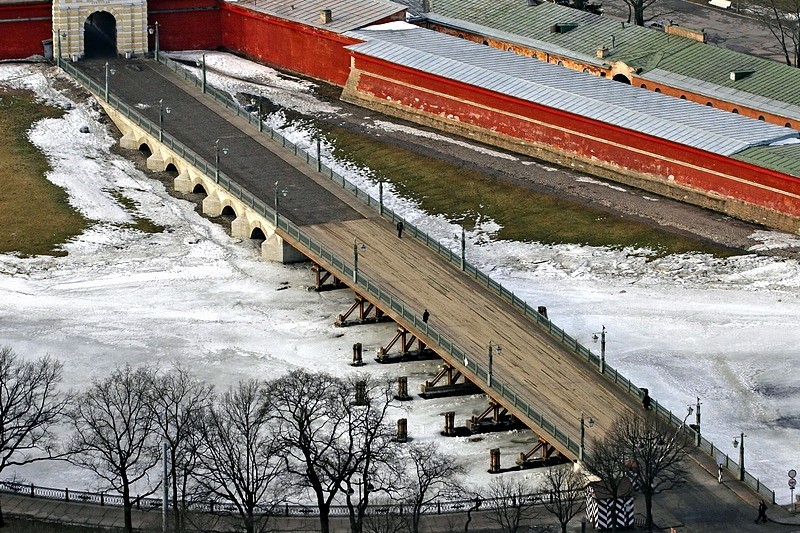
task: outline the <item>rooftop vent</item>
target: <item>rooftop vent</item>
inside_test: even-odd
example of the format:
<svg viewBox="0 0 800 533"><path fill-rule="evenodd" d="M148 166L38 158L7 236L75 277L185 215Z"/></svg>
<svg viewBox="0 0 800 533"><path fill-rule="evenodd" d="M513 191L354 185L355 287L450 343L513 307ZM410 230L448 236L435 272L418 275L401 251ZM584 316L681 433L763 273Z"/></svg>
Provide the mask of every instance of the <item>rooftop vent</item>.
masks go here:
<svg viewBox="0 0 800 533"><path fill-rule="evenodd" d="M610 49L605 46L601 46L597 48L596 54L598 58L603 59L609 56L610 54Z"/></svg>
<svg viewBox="0 0 800 533"><path fill-rule="evenodd" d="M320 12L320 23L323 24L327 24L331 23L332 19L332 10L330 9L322 9Z"/></svg>
<svg viewBox="0 0 800 533"><path fill-rule="evenodd" d="M559 33L561 34L566 33L576 28L579 25L576 23L558 23L550 26L550 33Z"/></svg>
<svg viewBox="0 0 800 533"><path fill-rule="evenodd" d="M729 76L731 81L737 81L745 78L755 73L755 70L735 70L731 71Z"/></svg>

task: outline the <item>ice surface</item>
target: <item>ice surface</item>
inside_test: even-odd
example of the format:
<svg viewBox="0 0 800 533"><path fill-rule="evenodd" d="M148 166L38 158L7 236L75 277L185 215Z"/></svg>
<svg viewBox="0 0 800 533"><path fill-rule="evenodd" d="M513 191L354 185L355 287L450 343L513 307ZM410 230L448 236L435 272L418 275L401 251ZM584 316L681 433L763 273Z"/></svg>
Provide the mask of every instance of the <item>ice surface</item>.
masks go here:
<svg viewBox="0 0 800 533"><path fill-rule="evenodd" d="M48 353L64 361L66 383L78 389L126 361L135 364L182 362L221 389L246 377L272 378L297 366L348 375L353 343L362 342L370 354L393 334L391 324L336 329L334 317L350 305L352 296L344 290L319 294L305 290L312 278L307 268L259 262L254 245L230 238L222 228L196 215L193 205L171 198L159 183L138 172L131 163L109 152L111 137L92 106L77 101L62 119L39 121L29 136L49 157L54 170L47 177L65 187L73 204L96 223L65 246L70 255L61 258L0 256L0 342L31 358ZM734 456L731 440L741 432L747 433L747 468L786 500L785 471L797 467L796 446L800 433L798 364L800 339L800 265L794 260L749 255L720 260L704 254L685 254L656 258L646 250L496 241L496 224L488 219L467 235L467 258L534 306L546 305L551 319L587 345L604 324L608 330L608 362L681 416L698 395L703 403L703 434ZM479 396L446 400L415 400L406 405L410 436L420 441L435 440L470 466L469 478L476 486L487 483L488 449L501 446L505 466L534 440L529 432L490 435L475 440L439 438L443 411L456 410L461 421L485 405ZM218 53L205 53L215 72L208 81L231 91L265 95L277 103L307 113L336 113L336 107L316 101L307 82L288 78L259 65ZM385 186L386 204L457 250L459 226L441 217L432 217ZM1 66L0 82L31 88L44 99L62 106L67 101L50 88L56 73L38 66ZM37 483L74 488L95 488L98 483L74 467L39 465L20 474ZM362 370L375 375L408 375L412 392L435 370L435 362L382 366L370 361ZM131 217L114 199L113 192L133 199L142 215L167 228L162 234L144 234L119 226ZM323 160L377 197L377 184L369 172L332 159L329 146L323 145ZM314 134L288 124L280 112L269 119L296 143L310 147ZM798 237L766 231L757 237L766 247L787 246ZM76 131L87 124L91 133L83 136Z"/></svg>

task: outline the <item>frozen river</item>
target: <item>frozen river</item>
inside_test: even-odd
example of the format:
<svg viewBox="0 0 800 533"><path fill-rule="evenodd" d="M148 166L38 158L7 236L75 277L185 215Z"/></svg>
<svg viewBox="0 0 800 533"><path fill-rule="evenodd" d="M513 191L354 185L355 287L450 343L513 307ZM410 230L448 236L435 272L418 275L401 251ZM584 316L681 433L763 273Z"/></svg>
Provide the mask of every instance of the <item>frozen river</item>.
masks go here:
<svg viewBox="0 0 800 533"><path fill-rule="evenodd" d="M0 256L0 342L27 358L50 354L64 361L66 384L79 389L119 365L182 362L221 389L243 378L270 378L300 366L341 375L349 373L353 342L363 342L367 354L392 337L392 324L335 329L333 321L353 300L348 291L317 293L306 289L313 281L307 266L286 266L261 262L254 244L230 238L222 228L195 214L194 205L170 197L161 185L109 150L114 140L99 119L98 106L76 101L63 118L39 121L29 137L51 160L49 179L65 188L73 205L95 224L65 246L66 258ZM696 253L652 259L642 250L498 241L492 237L498 226L488 220L466 236L468 258L532 305L546 305L551 319L587 345L604 324L608 331L607 361L677 414L701 397L704 435L734 456L732 438L746 432L748 470L777 492L778 501L787 501L786 470L800 467L795 447L800 438L800 377L796 373L800 359L800 267L796 260L748 255L722 259ZM418 440L438 440L446 451L469 462L473 484L487 482L488 449L501 446L505 464L534 441L529 431L469 438L439 438L442 411L455 410L460 421L484 406L480 396L444 400L413 400L408 407L409 433ZM210 67L248 78L248 83L213 74L208 81L233 92L261 93L281 105L308 113L337 113L335 106L315 101L309 83L278 76L273 70L217 53L207 55ZM52 88L53 68L0 65L0 82L32 88L44 99L61 106L68 100ZM39 464L18 474L37 484L73 488L97 488L97 482L75 468ZM427 215L414 204L387 191L387 203L423 229L447 242L459 228L448 220ZM370 361L363 371L408 376L412 392L435 370L436 362L382 366ZM118 193L136 202L137 213L167 228L163 233L147 234L120 227L132 217L114 198ZM367 190L377 188L365 171L342 164L336 169ZM766 247L797 243L798 237L764 231L756 236ZM300 143L310 143L310 133L289 127L284 132ZM276 127L284 122L278 112L271 119ZM81 125L89 125L90 134L76 134Z"/></svg>

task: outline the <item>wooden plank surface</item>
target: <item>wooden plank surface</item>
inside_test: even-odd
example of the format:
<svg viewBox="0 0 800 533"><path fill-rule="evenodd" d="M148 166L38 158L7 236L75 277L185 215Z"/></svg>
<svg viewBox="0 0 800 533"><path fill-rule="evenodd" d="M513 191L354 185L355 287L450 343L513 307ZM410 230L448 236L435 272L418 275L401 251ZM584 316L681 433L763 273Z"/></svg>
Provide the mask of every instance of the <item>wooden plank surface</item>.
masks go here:
<svg viewBox="0 0 800 533"><path fill-rule="evenodd" d="M554 339L535 323L493 292L445 261L412 236L397 237L396 230L387 222L378 217L302 227L304 232L352 266L354 238L365 245L365 250L359 252L359 272L391 293L420 316L426 308L430 313L429 325L451 340L486 369L488 365L488 346L490 341L502 347L502 353L493 357L493 376L510 387L530 405L575 442L579 442L581 412L595 420L595 426L586 432L586 447L594 437L603 437L616 417L642 407L637 400L598 372L596 368ZM448 361L462 369L464 361ZM436 350L444 359L450 359L444 350ZM477 382L485 391L489 390L485 383ZM467 413L457 413L457 418L467 417ZM397 314L385 309L396 319Z"/></svg>

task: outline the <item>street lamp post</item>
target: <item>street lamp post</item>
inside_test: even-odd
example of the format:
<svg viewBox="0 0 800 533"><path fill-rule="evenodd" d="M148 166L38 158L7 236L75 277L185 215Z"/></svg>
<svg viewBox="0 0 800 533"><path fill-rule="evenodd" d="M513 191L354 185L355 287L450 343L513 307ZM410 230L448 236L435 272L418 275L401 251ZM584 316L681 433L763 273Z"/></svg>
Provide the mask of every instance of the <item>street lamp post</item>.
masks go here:
<svg viewBox="0 0 800 533"><path fill-rule="evenodd" d="M115 74L115 69L109 67L109 63L105 61L105 101L108 102L109 100L109 83L110 75Z"/></svg>
<svg viewBox="0 0 800 533"><path fill-rule="evenodd" d="M281 196L285 197L287 193L286 189L279 189L279 181L276 181L274 188L274 223L277 230L279 219L279 197Z"/></svg>
<svg viewBox="0 0 800 533"><path fill-rule="evenodd" d="M599 337L601 345L600 371L601 373L605 373L605 366L606 344L606 329L603 324L600 334L599 332L600 337ZM598 339L598 333L594 333L592 338L595 343Z"/></svg>
<svg viewBox="0 0 800 533"><path fill-rule="evenodd" d="M747 435L742 432L739 437L739 440L734 436L733 443L734 448L739 448L739 480L744 482L745 476L744 451L745 445L744 439Z"/></svg>
<svg viewBox="0 0 800 533"><path fill-rule="evenodd" d="M202 91L205 95L206 91L206 54L202 54Z"/></svg>
<svg viewBox="0 0 800 533"><path fill-rule="evenodd" d="M214 144L215 150L215 182L219 183L219 176L220 172L219 168L220 164L220 147L219 143L220 139L217 139ZM228 147L222 147L223 154L228 154Z"/></svg>
<svg viewBox="0 0 800 533"><path fill-rule="evenodd" d="M462 226L461 231L461 270L464 271L465 269L465 230Z"/></svg>
<svg viewBox="0 0 800 533"><path fill-rule="evenodd" d="M499 355L501 354L502 350L501 346L491 341L490 340L488 348L488 363L487 384L490 388L492 386L493 370L493 356L495 352Z"/></svg>
<svg viewBox="0 0 800 533"><path fill-rule="evenodd" d="M159 99L159 142L163 141L163 129L164 115L165 111L168 115L171 111L171 107L164 107L163 103L163 99Z"/></svg>
<svg viewBox="0 0 800 533"><path fill-rule="evenodd" d="M594 423L594 419L590 417L586 419L584 414L585 413L581 412L580 423L580 438L579 457L579 461L584 461L585 455L585 428L588 423L588 427L593 427Z"/></svg>
<svg viewBox="0 0 800 533"><path fill-rule="evenodd" d="M62 36L66 37L64 30L57 30L57 66L61 68L62 45Z"/></svg>
<svg viewBox="0 0 800 533"><path fill-rule="evenodd" d="M160 48L159 27L159 22L156 21L153 25L148 27L148 33L154 36L154 42L155 58L157 62L159 59Z"/></svg>
<svg viewBox="0 0 800 533"><path fill-rule="evenodd" d="M354 283L358 283L358 269L359 247L362 253L366 250L366 246L364 243L360 243L355 237L353 247L354 258L353 279Z"/></svg>

